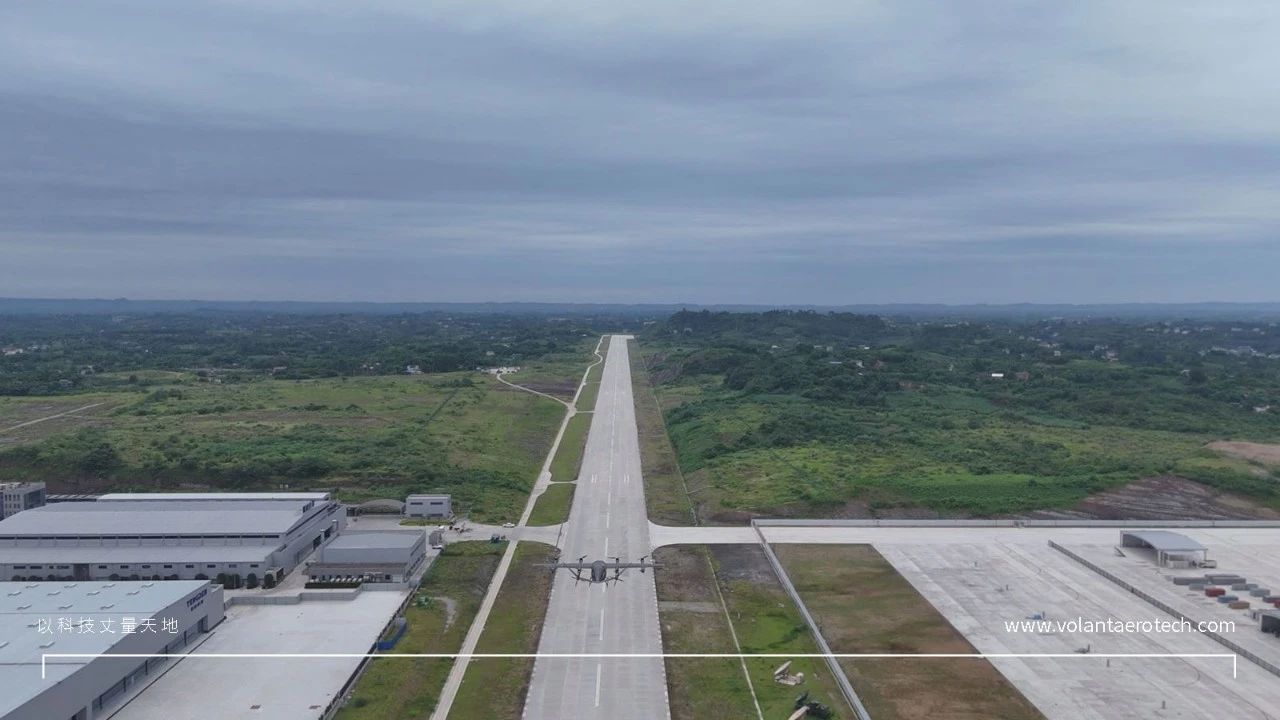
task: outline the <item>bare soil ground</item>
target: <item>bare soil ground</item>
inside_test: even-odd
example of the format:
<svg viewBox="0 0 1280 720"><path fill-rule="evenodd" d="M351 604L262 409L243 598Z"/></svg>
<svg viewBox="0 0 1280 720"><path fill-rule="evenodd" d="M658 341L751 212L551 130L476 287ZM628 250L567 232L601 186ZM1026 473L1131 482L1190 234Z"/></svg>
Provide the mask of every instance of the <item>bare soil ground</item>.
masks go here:
<svg viewBox="0 0 1280 720"><path fill-rule="evenodd" d="M122 403L121 399L90 395L31 399L16 399L0 398L0 448L16 444L37 441L53 435L104 422L102 417Z"/></svg>
<svg viewBox="0 0 1280 720"><path fill-rule="evenodd" d="M1091 495L1072 509L1057 511L1038 511L1024 516L1035 519L1067 519L1071 518L1121 520L1170 519L1199 520L1224 519L1280 519L1280 512L1251 499L1227 493L1178 476L1155 476L1141 479L1122 487Z"/></svg>
<svg viewBox="0 0 1280 720"><path fill-rule="evenodd" d="M1208 448L1230 456L1274 466L1280 466L1280 444L1268 444L1238 441L1217 441L1207 444Z"/></svg>
<svg viewBox="0 0 1280 720"><path fill-rule="evenodd" d="M535 380L523 381L517 374L509 378L511 382L534 391L544 393L568 401L572 399L577 390L577 381L551 381ZM505 390L513 390L511 387Z"/></svg>
<svg viewBox="0 0 1280 720"><path fill-rule="evenodd" d="M823 546L809 545L785 545L775 550L834 652L863 653L975 653L973 646L870 545ZM1043 720L1043 716L985 659L953 658L945 659L877 659L841 660L841 664L871 715L879 720L931 720L938 717L959 720Z"/></svg>

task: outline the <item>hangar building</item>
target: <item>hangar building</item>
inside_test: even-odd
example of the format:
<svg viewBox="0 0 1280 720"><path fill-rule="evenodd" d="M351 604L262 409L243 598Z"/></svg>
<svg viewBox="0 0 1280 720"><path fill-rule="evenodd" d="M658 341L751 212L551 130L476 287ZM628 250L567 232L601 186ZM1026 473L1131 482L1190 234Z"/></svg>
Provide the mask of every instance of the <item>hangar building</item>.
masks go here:
<svg viewBox="0 0 1280 720"><path fill-rule="evenodd" d="M423 565L426 553L426 534L418 530L390 530L369 532L349 532L334 540L320 550L315 561L308 566L307 575L314 580L323 581L358 577L366 582L405 582Z"/></svg>
<svg viewBox="0 0 1280 720"><path fill-rule="evenodd" d="M164 658L110 658L111 654L179 653L223 620L222 589L206 581L126 582L0 582L0 688L0 716L8 720L93 720L107 717L125 701L152 681L171 661ZM89 657L43 657L49 653L84 654Z"/></svg>
<svg viewBox="0 0 1280 720"><path fill-rule="evenodd" d="M210 579L220 573L262 576L273 569L287 574L315 549L341 532L347 518L327 493L267 494L206 494L106 495L93 502L60 503L24 511L0 522L0 580Z"/></svg>
<svg viewBox="0 0 1280 720"><path fill-rule="evenodd" d="M1196 565L1207 559L1208 549L1203 544L1180 533L1163 530L1134 530L1121 532L1121 545L1124 547L1149 549L1154 551L1157 564L1163 567L1188 567Z"/></svg>

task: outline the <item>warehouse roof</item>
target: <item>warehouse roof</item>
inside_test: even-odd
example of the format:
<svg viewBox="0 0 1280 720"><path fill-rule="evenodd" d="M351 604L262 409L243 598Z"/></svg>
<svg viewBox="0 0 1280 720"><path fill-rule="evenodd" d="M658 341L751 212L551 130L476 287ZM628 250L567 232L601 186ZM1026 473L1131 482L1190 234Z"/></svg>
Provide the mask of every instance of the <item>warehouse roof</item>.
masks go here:
<svg viewBox="0 0 1280 720"><path fill-rule="evenodd" d="M153 501L174 500L187 502L203 500L220 501L285 500L298 500L307 501L328 500L331 496L326 492L214 492L208 493L110 493L99 496L98 501Z"/></svg>
<svg viewBox="0 0 1280 720"><path fill-rule="evenodd" d="M1147 546L1159 551L1166 552L1207 551L1206 547L1197 541L1180 533L1163 530L1140 530L1136 531L1123 531L1122 536L1134 539Z"/></svg>
<svg viewBox="0 0 1280 720"><path fill-rule="evenodd" d="M32 565L117 564L190 564L236 562L266 562L277 546L273 544L232 546L224 545L195 546L183 545L117 547L113 546L37 547L0 547L0 565ZM154 568L146 574L166 574L162 568ZM22 570L15 570L13 574L26 575ZM49 567L42 567L40 571L48 574Z"/></svg>
<svg viewBox="0 0 1280 720"><path fill-rule="evenodd" d="M306 503L275 501L266 507L256 502L247 507L228 507L225 503L209 502L175 503L119 502L64 503L25 510L0 522L0 537L13 536L37 537L60 536L133 536L150 535L173 536L208 535L282 535L303 519Z"/></svg>
<svg viewBox="0 0 1280 720"><path fill-rule="evenodd" d="M390 530L371 532L348 532L331 541L326 547L335 550L348 549L411 548L419 542L424 541L424 533L418 530L406 530L400 531Z"/></svg>
<svg viewBox="0 0 1280 720"><path fill-rule="evenodd" d="M123 618L154 618L167 608L208 585L207 581L123 582L0 582L0 686L8 690L0 695L0 717L5 716L48 688L53 683L70 676L94 658L59 658L48 663L46 680L40 680L42 654L47 653L103 654L127 635L121 632L96 632L107 619L118 629ZM94 632L81 632L78 623L83 619L91 620ZM63 618L78 624L73 629L59 628L58 621Z"/></svg>

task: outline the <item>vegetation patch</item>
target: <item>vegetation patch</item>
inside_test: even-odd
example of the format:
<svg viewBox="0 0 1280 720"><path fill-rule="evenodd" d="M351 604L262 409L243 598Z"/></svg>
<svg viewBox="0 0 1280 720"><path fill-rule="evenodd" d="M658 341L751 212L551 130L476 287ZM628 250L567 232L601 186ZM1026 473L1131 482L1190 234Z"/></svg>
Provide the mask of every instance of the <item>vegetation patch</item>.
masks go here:
<svg viewBox="0 0 1280 720"><path fill-rule="evenodd" d="M1268 325L1147 323L1136 321L996 320L954 322L899 320L843 313L681 313L645 332L650 377L700 522L739 523L753 515L814 516L1000 516L1074 507L1090 495L1148 477L1176 475L1253 499L1264 506L1280 507L1278 472L1255 453L1226 457L1204 446L1228 437L1254 450L1280 439L1280 373L1280 332Z"/></svg>
<svg viewBox="0 0 1280 720"><path fill-rule="evenodd" d="M653 522L666 525L694 525L696 520L680 468L666 428L656 394L650 384L650 377L645 367L645 357L638 351L631 354L632 386L648 517Z"/></svg>
<svg viewBox="0 0 1280 720"><path fill-rule="evenodd" d="M800 615L774 574L762 550L756 545L719 545L711 547L717 578L744 653L786 653L806 654L819 652L817 645ZM788 717L794 710L795 698L807 690L810 700L829 705L835 718L848 717L850 713L824 661L814 658L795 658L790 669L792 673L804 672L805 680L803 686L793 687L779 684L773 680L773 671L785 661L771 658L748 658L747 665L765 718Z"/></svg>
<svg viewBox="0 0 1280 720"><path fill-rule="evenodd" d="M559 482L550 484L536 500L527 524L535 526L557 525L568 520L576 484Z"/></svg>
<svg viewBox="0 0 1280 720"><path fill-rule="evenodd" d="M659 615L664 651L670 653L736 653L728 620L721 606L709 552L705 546L675 546L659 548L654 553L654 561L663 566L655 575L659 605ZM699 720L710 717L755 718L756 711L742 665L737 659L665 658L665 667L672 720ZM686 609L695 605L714 607L714 613Z"/></svg>
<svg viewBox="0 0 1280 720"><path fill-rule="evenodd" d="M405 613L408 628L394 649L398 653L447 653L459 650L484 596L505 547L505 543L465 542L447 545L427 571ZM369 664L351 691L349 700L336 716L341 720L380 720L384 718L428 718L434 709L453 662L447 659L421 658L375 658Z"/></svg>
<svg viewBox="0 0 1280 720"><path fill-rule="evenodd" d="M589 429L593 415L589 413L578 413L569 420L550 467L553 481L570 482L577 480L581 466Z"/></svg>
<svg viewBox="0 0 1280 720"><path fill-rule="evenodd" d="M525 542L518 545L510 568L497 597L477 646L478 653L533 653L537 651L548 602L553 575L543 564L553 561L557 549L546 544ZM534 664L534 658L473 659L469 664L451 711L453 717L520 720Z"/></svg>
<svg viewBox="0 0 1280 720"><path fill-rule="evenodd" d="M804 602L816 620L833 652L858 653L975 653L973 646L870 545L779 545L774 549ZM1004 720L1043 720L1041 713L984 658L934 659L846 659L840 661L869 713L878 720L926 720L932 718L1000 718Z"/></svg>

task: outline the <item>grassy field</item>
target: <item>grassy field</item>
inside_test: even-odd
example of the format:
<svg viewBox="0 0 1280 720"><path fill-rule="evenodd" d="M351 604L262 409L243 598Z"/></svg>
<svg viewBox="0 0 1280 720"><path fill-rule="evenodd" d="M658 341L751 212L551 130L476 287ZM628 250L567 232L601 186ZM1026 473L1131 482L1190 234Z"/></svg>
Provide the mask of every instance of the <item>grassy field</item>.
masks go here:
<svg viewBox="0 0 1280 720"><path fill-rule="evenodd" d="M580 412L589 412L594 410L598 398L600 387L600 383L598 380L593 382L589 381L584 385L581 393L575 405L576 409Z"/></svg>
<svg viewBox="0 0 1280 720"><path fill-rule="evenodd" d="M550 467L553 480L565 482L575 481L581 466L588 432L593 415L589 413L578 413L570 419Z"/></svg>
<svg viewBox="0 0 1280 720"><path fill-rule="evenodd" d="M547 568L537 565L553 561L555 548L544 544L526 542L518 545L511 567L497 596L488 622L477 646L477 653L527 653L536 652L547 607L553 575ZM503 720L519 720L535 660L523 658L506 659L478 659L470 663L453 705L452 717Z"/></svg>
<svg viewBox="0 0 1280 720"><path fill-rule="evenodd" d="M659 615L664 651L671 653L736 653L728 621L719 598L709 552L705 546L674 546L656 549L653 560L663 566L655 575L659 604ZM710 659L666 658L665 663L672 720L699 720L710 717L753 718L756 714L751 691L739 661L735 659Z"/></svg>
<svg viewBox="0 0 1280 720"><path fill-rule="evenodd" d="M777 545L776 553L834 652L867 653L976 653L971 644L869 545ZM889 659L885 660L845 660L841 663L870 714L878 720L925 720L931 718L1000 718L1004 720L1042 720L1043 716L985 659Z"/></svg>
<svg viewBox="0 0 1280 720"><path fill-rule="evenodd" d="M49 478L51 492L73 492L223 488L235 489L334 488L343 500L356 501L378 497L402 497L410 492L447 492L454 495L455 508L481 522L516 518L539 470L564 410L553 401L501 385L491 376L474 373L295 380L264 379L218 385L171 372L145 390L67 396L0 399L0 480L38 475ZM547 377L579 377L590 353L578 356L576 365L562 358L550 360L540 371ZM69 416L15 427L24 423L88 406L95 406Z"/></svg>
<svg viewBox="0 0 1280 720"><path fill-rule="evenodd" d="M818 648L798 612L773 574L761 549L756 546L717 546L711 550L716 560L717 576L744 653L817 653ZM781 661L763 658L746 660L765 718L787 717L794 708L794 700L801 691L810 691L810 699L828 705L833 711L833 717L849 717L851 712L846 706L824 662L818 659L802 658L792 661L791 673L804 672L806 682L798 689L773 682L772 673Z"/></svg>
<svg viewBox="0 0 1280 720"><path fill-rule="evenodd" d="M557 482L550 485L536 501L528 521L529 525L539 526L554 525L565 522L568 518L576 484L570 483L561 483Z"/></svg>
<svg viewBox="0 0 1280 720"><path fill-rule="evenodd" d="M817 645L774 575L762 551L754 545L722 545L709 548L697 546L659 549L654 558L665 566L656 574L664 648L669 652L734 652L728 621L715 590L719 589L744 653L817 653ZM739 661L667 659L668 681L673 717L689 719L711 717L751 718L756 716L751 693ZM795 699L802 691L809 691L810 699L830 706L836 718L850 715L822 661L800 658L793 661L793 670L804 672L806 680L800 688L778 685L771 677L780 660L762 658L745 661L754 689L765 718L786 718L793 712Z"/></svg>
<svg viewBox="0 0 1280 720"><path fill-rule="evenodd" d="M800 419L813 411L809 400L790 396L741 396L722 389L717 376L695 376L656 387L670 433L702 523L737 523L754 514L790 516L862 516L894 512L894 508L914 508L945 516L990 516L1073 506L1091 494L1150 476L1175 473L1227 491L1245 491L1265 505L1280 506L1280 498L1267 490L1276 482L1267 466L1205 448L1212 435L1132 427L1065 422L1059 419L1012 414L973 394L944 387L891 395L886 407L868 409L850 407L832 411L826 426L847 428L845 438L809 429ZM748 440L764 426L791 424L808 438L785 446L756 445Z"/></svg>
<svg viewBox="0 0 1280 720"><path fill-rule="evenodd" d="M429 569L405 614L408 625L406 632L393 651L407 653L450 652L458 649L478 609L506 544L467 542L448 545ZM434 708L453 661L445 659L373 659L352 690L350 699L337 715L340 720L380 720L387 717L408 720L426 720Z"/></svg>
<svg viewBox="0 0 1280 720"><path fill-rule="evenodd" d="M697 523L674 450L671 443L658 401L645 368L644 356L638 351L631 354L631 373L643 477L645 482L647 511L650 521L666 525L689 525Z"/></svg>

